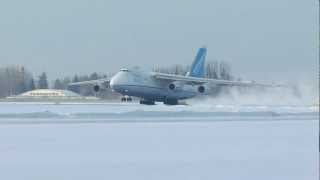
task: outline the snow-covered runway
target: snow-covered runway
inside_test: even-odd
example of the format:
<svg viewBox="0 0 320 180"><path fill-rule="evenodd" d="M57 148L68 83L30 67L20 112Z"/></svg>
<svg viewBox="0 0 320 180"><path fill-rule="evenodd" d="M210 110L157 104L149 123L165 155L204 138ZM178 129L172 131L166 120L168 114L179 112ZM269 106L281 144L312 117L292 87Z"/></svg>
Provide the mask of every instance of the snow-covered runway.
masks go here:
<svg viewBox="0 0 320 180"><path fill-rule="evenodd" d="M240 106L223 105L201 106L142 106L134 104L73 104L65 105L43 104L15 104L1 103L0 108L0 179L64 180L75 179L180 179L282 179L318 179L318 138L319 134L318 109L310 106Z"/></svg>

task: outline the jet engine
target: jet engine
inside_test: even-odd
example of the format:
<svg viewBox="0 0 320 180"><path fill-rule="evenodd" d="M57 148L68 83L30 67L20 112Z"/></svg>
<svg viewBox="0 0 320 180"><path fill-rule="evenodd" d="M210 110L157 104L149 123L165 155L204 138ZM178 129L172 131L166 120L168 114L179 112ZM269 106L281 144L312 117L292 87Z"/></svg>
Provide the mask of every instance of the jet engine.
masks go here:
<svg viewBox="0 0 320 180"><path fill-rule="evenodd" d="M205 87L203 86L199 86L198 89L199 94L200 93L204 93L205 91Z"/></svg>
<svg viewBox="0 0 320 180"><path fill-rule="evenodd" d="M101 89L99 85L94 85L93 88L94 92L99 92Z"/></svg>
<svg viewBox="0 0 320 180"><path fill-rule="evenodd" d="M168 88L171 90L173 90L177 87L176 86L174 83L170 83L172 84L169 84Z"/></svg>
<svg viewBox="0 0 320 180"><path fill-rule="evenodd" d="M174 91L178 90L182 90L181 89L183 85L182 83L178 82L173 82L168 85L168 89L173 91L174 89Z"/></svg>
<svg viewBox="0 0 320 180"><path fill-rule="evenodd" d="M109 88L110 88L109 83L98 83L94 85L93 84L93 88L92 86L94 92L96 93L100 91L105 90Z"/></svg>

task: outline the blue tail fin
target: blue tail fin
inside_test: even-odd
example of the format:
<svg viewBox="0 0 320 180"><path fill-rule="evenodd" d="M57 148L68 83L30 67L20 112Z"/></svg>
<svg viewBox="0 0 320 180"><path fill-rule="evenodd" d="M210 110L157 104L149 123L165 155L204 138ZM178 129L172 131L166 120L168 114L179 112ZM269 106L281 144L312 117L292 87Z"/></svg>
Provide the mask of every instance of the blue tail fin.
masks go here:
<svg viewBox="0 0 320 180"><path fill-rule="evenodd" d="M204 47L199 49L194 61L193 62L190 71L187 75L193 77L204 77L205 69L204 70L205 64L205 60L207 49Z"/></svg>

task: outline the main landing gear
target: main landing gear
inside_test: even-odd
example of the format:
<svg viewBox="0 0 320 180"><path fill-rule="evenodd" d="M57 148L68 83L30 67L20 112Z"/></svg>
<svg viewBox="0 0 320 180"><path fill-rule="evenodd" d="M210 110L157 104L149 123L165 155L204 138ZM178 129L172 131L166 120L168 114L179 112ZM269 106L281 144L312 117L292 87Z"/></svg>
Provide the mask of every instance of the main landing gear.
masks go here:
<svg viewBox="0 0 320 180"><path fill-rule="evenodd" d="M129 96L124 96L121 98L121 102L131 102L132 100L133 99Z"/></svg>
<svg viewBox="0 0 320 180"><path fill-rule="evenodd" d="M167 105L177 105L178 104L178 100L176 99L174 99L166 98L163 103Z"/></svg>
<svg viewBox="0 0 320 180"><path fill-rule="evenodd" d="M155 105L155 101L143 99L141 99L140 102L140 104L151 105Z"/></svg>
<svg viewBox="0 0 320 180"><path fill-rule="evenodd" d="M177 99L165 98L167 99L164 99L163 103L167 105L178 105L179 103ZM155 101L154 100L142 99L140 100L140 104L149 105L155 105ZM184 104L182 105L187 105L185 104Z"/></svg>

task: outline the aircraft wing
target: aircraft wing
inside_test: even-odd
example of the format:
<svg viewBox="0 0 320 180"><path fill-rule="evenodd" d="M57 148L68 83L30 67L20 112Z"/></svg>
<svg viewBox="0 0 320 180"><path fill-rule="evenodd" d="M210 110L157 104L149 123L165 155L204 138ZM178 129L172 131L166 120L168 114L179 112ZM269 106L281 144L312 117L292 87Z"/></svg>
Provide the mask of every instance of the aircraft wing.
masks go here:
<svg viewBox="0 0 320 180"><path fill-rule="evenodd" d="M69 88L71 86L89 86L98 85L105 84L109 84L110 80L111 79L104 78L102 79L93 80L87 81L77 82L68 84Z"/></svg>
<svg viewBox="0 0 320 180"><path fill-rule="evenodd" d="M155 78L160 80L173 81L180 81L185 82L189 84L203 84L208 83L221 86L254 86L273 87L283 87L286 85L276 84L272 84L258 83L254 81L238 81L222 80L216 79L202 78L186 76L170 74L160 73L156 73L152 76Z"/></svg>

